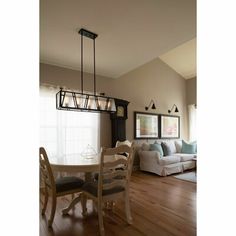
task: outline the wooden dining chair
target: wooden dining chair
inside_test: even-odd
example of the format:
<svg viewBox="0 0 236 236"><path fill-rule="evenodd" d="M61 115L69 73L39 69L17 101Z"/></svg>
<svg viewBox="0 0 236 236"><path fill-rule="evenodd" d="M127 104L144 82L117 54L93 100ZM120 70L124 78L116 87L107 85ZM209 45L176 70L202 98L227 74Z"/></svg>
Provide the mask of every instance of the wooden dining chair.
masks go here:
<svg viewBox="0 0 236 236"><path fill-rule="evenodd" d="M132 149L134 148L134 142L130 142L129 140L121 141L118 140L116 143L116 146L114 147L120 147L118 146L126 145L133 148ZM132 173L133 164L134 158L134 154L129 158L131 158L130 163L131 161L131 166L129 174L129 180ZM98 180L99 173L95 173L94 175L94 179L97 180ZM126 157L127 157L126 153L120 153L118 154Z"/></svg>
<svg viewBox="0 0 236 236"><path fill-rule="evenodd" d="M51 227L53 222L56 209L57 199L57 197L65 196L70 194L81 193L81 187L83 186L84 182L82 179L74 176L68 176L62 177L55 179L49 162L47 154L44 148L40 147L39 153L40 165L40 179L42 179L43 185L41 188L45 197L43 204L43 207L41 212L44 216L46 210L48 201L48 197L51 196L52 200L52 205L51 210L50 217L48 221L48 227Z"/></svg>
<svg viewBox="0 0 236 236"><path fill-rule="evenodd" d="M104 235L103 215L102 212L104 204L103 203L107 201L113 201L119 198L123 198L125 202L125 207L127 222L132 225L132 220L130 208L129 195L129 188L130 176L132 165L133 148L126 145L123 145L115 148L102 148L100 164L98 181L94 181L85 183L82 188L83 190L83 197L90 198L97 203L100 235ZM121 153L126 153L127 157L116 159L111 157L111 161L105 161L105 156L111 156L118 155Z"/></svg>
<svg viewBox="0 0 236 236"><path fill-rule="evenodd" d="M117 141L116 143L116 147L123 146L121 145L126 145L132 148L133 150L134 151L134 146L134 142L130 142L129 140L124 140L126 141ZM133 152L131 156L130 157L130 161L129 176L129 181L132 173L133 165L134 157L134 153L135 152ZM121 153L125 156L127 156L127 154L125 153Z"/></svg>
<svg viewBox="0 0 236 236"><path fill-rule="evenodd" d="M120 147L118 146L126 145L130 147L133 147L134 146L134 142L130 142L129 140L119 141L119 139L116 143L115 147ZM107 201L106 204L106 208L111 210L112 212L115 206L115 202L113 201ZM130 178L132 173L133 163L134 158L134 154L133 154L130 161L131 161L131 167L129 171L129 180ZM123 155L123 156L127 157L127 154L125 153L119 153L119 155ZM97 178L98 180L98 175Z"/></svg>

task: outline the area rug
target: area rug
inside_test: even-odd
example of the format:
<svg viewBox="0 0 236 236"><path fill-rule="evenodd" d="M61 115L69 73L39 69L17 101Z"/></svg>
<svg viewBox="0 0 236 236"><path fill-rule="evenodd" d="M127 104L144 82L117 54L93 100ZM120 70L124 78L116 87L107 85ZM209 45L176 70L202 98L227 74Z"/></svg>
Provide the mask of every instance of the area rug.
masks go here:
<svg viewBox="0 0 236 236"><path fill-rule="evenodd" d="M190 172L179 174L172 177L174 177L178 179L184 180L186 181L195 182L196 184L197 180L197 177L196 172L192 171L194 172Z"/></svg>

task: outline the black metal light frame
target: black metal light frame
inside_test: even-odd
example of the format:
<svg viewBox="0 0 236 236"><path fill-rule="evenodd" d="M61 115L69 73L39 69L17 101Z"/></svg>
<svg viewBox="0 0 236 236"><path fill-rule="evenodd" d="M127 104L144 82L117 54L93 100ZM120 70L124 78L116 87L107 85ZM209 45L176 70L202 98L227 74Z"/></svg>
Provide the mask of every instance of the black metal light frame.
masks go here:
<svg viewBox="0 0 236 236"><path fill-rule="evenodd" d="M113 104L113 102L114 98L110 97L104 96L95 95L87 93L71 92L73 91L65 90L61 89L56 95L56 106L58 110L82 111L99 112L115 112L115 104ZM78 101L82 99L82 104ZM68 101L68 97L69 99L71 101ZM94 104L91 104L91 100L92 102Z"/></svg>
<svg viewBox="0 0 236 236"><path fill-rule="evenodd" d="M82 28L78 32L81 36L81 92L77 92L66 90L65 91L62 87L60 90L56 95L56 108L59 110L79 111L98 112L102 112L111 113L116 112L115 99L115 98L105 96L96 94L96 81L95 58L95 40L98 35L94 33ZM83 38L84 36L93 40L93 44L94 66L94 89L93 94L85 93L84 94L83 87Z"/></svg>
<svg viewBox="0 0 236 236"><path fill-rule="evenodd" d="M145 106L145 110L148 110L150 107L152 103L152 105L151 109L156 109L156 107L153 99L152 99L149 104L148 106Z"/></svg>
<svg viewBox="0 0 236 236"><path fill-rule="evenodd" d="M174 108L175 106L175 113L179 112L178 107L174 104L170 110L168 110L169 115L170 114Z"/></svg>

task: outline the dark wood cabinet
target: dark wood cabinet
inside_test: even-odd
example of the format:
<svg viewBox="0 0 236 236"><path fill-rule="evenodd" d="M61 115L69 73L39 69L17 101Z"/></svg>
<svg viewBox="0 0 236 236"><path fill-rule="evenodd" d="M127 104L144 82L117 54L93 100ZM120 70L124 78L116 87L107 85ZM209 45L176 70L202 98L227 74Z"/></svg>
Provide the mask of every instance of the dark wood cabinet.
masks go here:
<svg viewBox="0 0 236 236"><path fill-rule="evenodd" d="M114 147L116 143L117 140L122 141L126 140L126 120L128 117L128 106L129 102L125 100L119 99L115 99L116 108L116 112L115 113L111 113L110 118L111 118L112 132L112 147Z"/></svg>

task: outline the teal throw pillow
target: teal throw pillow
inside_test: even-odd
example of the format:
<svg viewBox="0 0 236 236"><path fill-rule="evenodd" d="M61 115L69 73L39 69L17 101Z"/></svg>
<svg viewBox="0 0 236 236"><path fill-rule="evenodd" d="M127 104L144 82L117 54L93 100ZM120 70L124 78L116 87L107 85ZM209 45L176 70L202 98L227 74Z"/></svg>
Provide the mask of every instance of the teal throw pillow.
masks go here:
<svg viewBox="0 0 236 236"><path fill-rule="evenodd" d="M197 153L197 141L193 141L189 143L195 145L195 153Z"/></svg>
<svg viewBox="0 0 236 236"><path fill-rule="evenodd" d="M197 147L197 143L196 142L188 143L183 140L182 141L182 148L181 152L183 153L192 154L196 154Z"/></svg>
<svg viewBox="0 0 236 236"><path fill-rule="evenodd" d="M163 150L161 144L155 143L154 144L150 144L150 149L148 150L153 151L158 151L159 152L161 157L163 157Z"/></svg>

